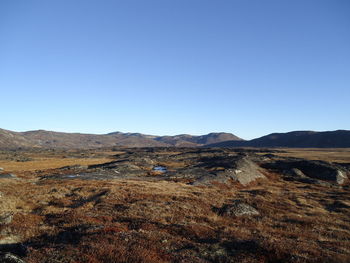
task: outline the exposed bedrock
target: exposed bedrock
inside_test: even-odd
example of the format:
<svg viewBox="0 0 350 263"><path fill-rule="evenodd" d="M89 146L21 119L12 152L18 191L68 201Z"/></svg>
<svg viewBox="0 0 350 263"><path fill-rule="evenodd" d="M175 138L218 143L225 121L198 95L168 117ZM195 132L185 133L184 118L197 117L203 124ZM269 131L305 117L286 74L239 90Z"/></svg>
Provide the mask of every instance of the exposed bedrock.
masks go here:
<svg viewBox="0 0 350 263"><path fill-rule="evenodd" d="M279 160L272 162L266 163L261 166L268 169L274 170L286 176L290 179L300 180L309 178L319 180L335 183L341 185L347 182L348 178L349 171L346 167L339 164L330 163L322 161L298 160L294 159L290 160Z"/></svg>
<svg viewBox="0 0 350 263"><path fill-rule="evenodd" d="M241 183L243 185L247 185L252 182L260 178L266 178L261 171L262 170L251 158L247 156L240 155L238 156L230 156L218 158L217 157L211 158L203 158L202 161L203 161L202 166L212 169L212 173L203 176L193 183L196 185L201 184L207 184L215 181L223 183L226 183L231 180Z"/></svg>

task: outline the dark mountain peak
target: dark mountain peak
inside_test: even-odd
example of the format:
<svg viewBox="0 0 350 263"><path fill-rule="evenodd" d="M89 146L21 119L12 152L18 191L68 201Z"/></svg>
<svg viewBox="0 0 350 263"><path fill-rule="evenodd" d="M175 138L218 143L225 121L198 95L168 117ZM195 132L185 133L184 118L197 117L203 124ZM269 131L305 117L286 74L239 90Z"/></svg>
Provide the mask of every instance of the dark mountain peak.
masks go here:
<svg viewBox="0 0 350 263"><path fill-rule="evenodd" d="M199 136L199 143L203 144L207 144L218 143L226 141L240 141L244 140L236 136L231 133L219 132L214 132L206 135Z"/></svg>
<svg viewBox="0 0 350 263"><path fill-rule="evenodd" d="M206 136L215 136L227 134L228 135L234 135L232 133L222 132L212 132L205 135Z"/></svg>
<svg viewBox="0 0 350 263"><path fill-rule="evenodd" d="M181 147L194 146L199 146L208 144L213 143L217 143L225 141L234 140L242 140L242 139L230 133L222 133L218 132L214 133L215 132L204 135L202 135L196 136L187 134L183 134L172 136L161 136L154 138L158 141L160 141L171 144L175 146Z"/></svg>
<svg viewBox="0 0 350 263"><path fill-rule="evenodd" d="M27 134L34 133L43 133L52 132L47 130L41 129L37 129L39 130L31 130L23 132L21 132Z"/></svg>
<svg viewBox="0 0 350 263"><path fill-rule="evenodd" d="M255 139L248 141L228 141L206 145L209 147L283 147L306 148L341 148L350 147L350 131L346 130L337 130L335 131L327 131L323 132L309 131L295 131L284 133L274 133Z"/></svg>
<svg viewBox="0 0 350 263"><path fill-rule="evenodd" d="M119 131L115 131L115 132L108 133L105 135L116 135L123 134L123 133Z"/></svg>

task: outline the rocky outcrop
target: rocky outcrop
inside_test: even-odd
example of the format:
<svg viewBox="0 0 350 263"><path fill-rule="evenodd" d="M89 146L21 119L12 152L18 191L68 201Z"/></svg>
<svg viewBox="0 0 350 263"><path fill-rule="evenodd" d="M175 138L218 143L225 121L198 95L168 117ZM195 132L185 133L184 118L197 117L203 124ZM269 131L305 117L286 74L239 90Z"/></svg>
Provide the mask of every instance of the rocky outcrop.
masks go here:
<svg viewBox="0 0 350 263"><path fill-rule="evenodd" d="M250 157L242 155L237 156L239 157L229 157L213 158L213 160L208 160L207 167L210 168L217 167L221 167L225 169L222 171L214 171L209 175L203 176L193 183L196 185L207 184L215 181L223 183L227 183L229 181L233 181L238 182L243 185L247 185L252 182L260 178L265 178L265 176L261 173L261 169Z"/></svg>
<svg viewBox="0 0 350 263"><path fill-rule="evenodd" d="M1 253L0 256L0 263L24 263L26 262L22 260L22 259L15 255L11 253Z"/></svg>
<svg viewBox="0 0 350 263"><path fill-rule="evenodd" d="M223 205L218 211L219 215L226 216L234 217L251 216L255 216L260 214L255 208L247 204L240 200L234 200L232 203Z"/></svg>
<svg viewBox="0 0 350 263"><path fill-rule="evenodd" d="M314 161L299 159L286 159L284 160L278 160L274 162L266 163L262 166L266 168L274 170L285 175L289 179L294 180L292 179L305 181L306 178L324 181L341 185L348 181L348 175L349 171L345 168L338 164L331 163L322 161ZM309 182L313 182L312 180Z"/></svg>
<svg viewBox="0 0 350 263"><path fill-rule="evenodd" d="M248 157L245 156L238 159L235 163L235 168L233 169L229 169L226 171L218 174L221 175L228 176L234 180L237 181L243 185L246 185L254 181L259 178L265 178L265 177L260 171L261 168L254 162Z"/></svg>
<svg viewBox="0 0 350 263"><path fill-rule="evenodd" d="M0 225L4 225L9 224L12 222L13 217L13 213L7 212L0 214Z"/></svg>
<svg viewBox="0 0 350 263"><path fill-rule="evenodd" d="M13 174L0 173L0 179L11 179L18 178Z"/></svg>

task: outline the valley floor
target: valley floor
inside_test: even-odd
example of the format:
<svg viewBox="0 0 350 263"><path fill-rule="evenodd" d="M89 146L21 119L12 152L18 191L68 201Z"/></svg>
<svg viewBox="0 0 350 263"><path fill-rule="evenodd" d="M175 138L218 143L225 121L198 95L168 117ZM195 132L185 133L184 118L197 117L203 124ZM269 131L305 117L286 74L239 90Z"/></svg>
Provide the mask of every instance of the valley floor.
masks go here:
<svg viewBox="0 0 350 263"><path fill-rule="evenodd" d="M276 163L304 163L304 159L330 161L345 174L349 175L350 153L349 149L315 150L296 149L292 150L243 149L148 148L144 149L120 149L67 151L61 150L0 151L0 202L0 250L4 258L11 253L18 261L0 261L5 262L73 262L239 262L350 262L350 185L348 180L341 184L328 178L301 177L271 168ZM236 167L241 157L257 165L262 176L244 184L229 173L254 167L249 166ZM327 169L327 163L309 163Z"/></svg>

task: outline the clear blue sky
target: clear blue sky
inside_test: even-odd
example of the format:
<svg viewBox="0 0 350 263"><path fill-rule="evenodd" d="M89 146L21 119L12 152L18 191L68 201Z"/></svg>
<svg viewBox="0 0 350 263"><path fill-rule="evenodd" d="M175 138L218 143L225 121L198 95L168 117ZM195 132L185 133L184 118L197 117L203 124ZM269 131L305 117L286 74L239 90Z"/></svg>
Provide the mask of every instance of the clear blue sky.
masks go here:
<svg viewBox="0 0 350 263"><path fill-rule="evenodd" d="M282 132L294 130L323 130L350 129L350 1L346 0L226 0L121 0L0 0L0 128L19 131L41 129L74 132L105 133L114 131L137 132L160 135L185 133L202 134L214 131L231 132L247 140L273 132Z"/></svg>

